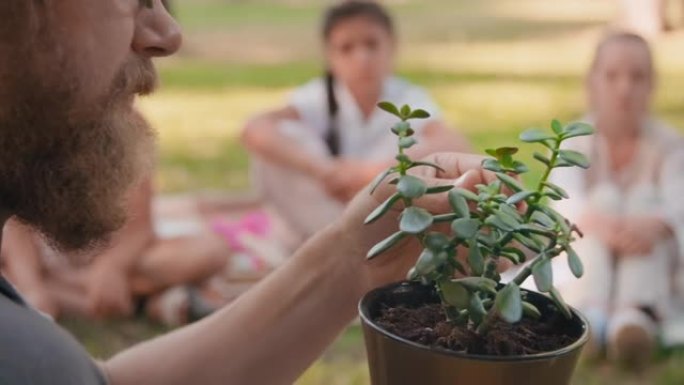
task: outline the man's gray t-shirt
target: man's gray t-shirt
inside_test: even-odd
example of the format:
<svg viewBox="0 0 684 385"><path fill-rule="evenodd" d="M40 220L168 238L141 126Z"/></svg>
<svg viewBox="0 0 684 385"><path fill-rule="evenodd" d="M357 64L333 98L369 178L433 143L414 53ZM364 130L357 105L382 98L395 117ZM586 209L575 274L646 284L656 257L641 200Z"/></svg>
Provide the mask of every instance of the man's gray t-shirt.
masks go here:
<svg viewBox="0 0 684 385"><path fill-rule="evenodd" d="M10 284L0 275L0 385L106 385L104 377L88 354L72 337L43 315L27 306Z"/></svg>

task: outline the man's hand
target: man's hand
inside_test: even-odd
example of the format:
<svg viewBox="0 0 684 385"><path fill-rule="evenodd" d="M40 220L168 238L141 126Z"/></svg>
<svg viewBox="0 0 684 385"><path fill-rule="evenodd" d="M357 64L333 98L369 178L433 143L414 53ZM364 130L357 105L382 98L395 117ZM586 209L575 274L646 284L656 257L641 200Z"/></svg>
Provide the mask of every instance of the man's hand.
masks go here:
<svg viewBox="0 0 684 385"><path fill-rule="evenodd" d="M388 184L389 178L371 196L369 187L363 190L350 204L340 222L340 244L348 248L358 266L360 290L364 292L381 285L404 279L408 271L413 265L421 250L418 241L409 237L390 250L371 261L365 262L365 255L373 246L398 230L398 219L401 209L396 207L372 225L363 225L364 220L375 208L396 191L396 187ZM495 175L481 168L482 157L473 155L450 153L440 153L429 157L425 160L439 165L445 172L429 167L420 167L412 169L412 174L422 178L431 186L451 185L472 190L476 184L486 184L496 179ZM435 214L451 212L446 193L422 197L414 203Z"/></svg>
<svg viewBox="0 0 684 385"><path fill-rule="evenodd" d="M127 274L126 270L113 263L108 263L108 261L99 261L101 262L91 267L87 275L86 287L88 299L88 306L90 314L97 318L120 317L131 315L133 307Z"/></svg>
<svg viewBox="0 0 684 385"><path fill-rule="evenodd" d="M170 335L136 347L113 358L106 364L113 384L180 385L190 383L217 384L291 384L329 344L356 314L358 300L370 290L381 285L403 279L420 252L419 243L411 239L368 262L365 257L370 248L398 229L400 206L370 226L363 225L366 216L395 191L395 186L385 183L372 196L368 187L353 199L343 215L304 244L288 261L226 308L203 320ZM458 154L437 154L426 159L447 170L443 173L427 167L416 168L416 173L432 185L456 185L467 189L494 180L495 176L480 169L481 157ZM425 197L414 203L436 213L451 212L447 193ZM263 362L273 363L267 371L263 370ZM174 364L158 366L159 362L171 362Z"/></svg>

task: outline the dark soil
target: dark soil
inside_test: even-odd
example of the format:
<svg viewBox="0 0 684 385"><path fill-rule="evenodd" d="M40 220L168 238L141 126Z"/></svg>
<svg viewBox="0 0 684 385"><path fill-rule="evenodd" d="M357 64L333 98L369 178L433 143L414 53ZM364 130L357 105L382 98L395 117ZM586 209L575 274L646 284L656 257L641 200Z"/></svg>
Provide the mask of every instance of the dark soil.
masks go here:
<svg viewBox="0 0 684 385"><path fill-rule="evenodd" d="M375 322L384 329L393 334L406 339L426 346L471 354L500 356L527 355L553 351L569 345L577 339L571 332L567 326L569 321L555 311L539 320L524 319L515 324L509 324L502 320L495 320L486 336L481 336L466 327L451 324L447 320L441 305L437 304L428 304L417 308L410 308L402 306L394 307L384 307Z"/></svg>

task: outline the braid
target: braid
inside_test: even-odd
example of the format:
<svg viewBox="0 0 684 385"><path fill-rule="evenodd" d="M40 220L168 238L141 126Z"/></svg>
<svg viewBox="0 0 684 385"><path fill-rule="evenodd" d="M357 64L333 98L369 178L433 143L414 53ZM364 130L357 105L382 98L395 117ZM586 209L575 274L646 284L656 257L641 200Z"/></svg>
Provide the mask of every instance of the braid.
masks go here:
<svg viewBox="0 0 684 385"><path fill-rule="evenodd" d="M327 71L325 77L325 83L327 100L329 123L328 129L326 133L325 141L332 155L336 157L340 155L339 128L337 125L337 118L339 107L336 97L334 87L334 76L331 71Z"/></svg>

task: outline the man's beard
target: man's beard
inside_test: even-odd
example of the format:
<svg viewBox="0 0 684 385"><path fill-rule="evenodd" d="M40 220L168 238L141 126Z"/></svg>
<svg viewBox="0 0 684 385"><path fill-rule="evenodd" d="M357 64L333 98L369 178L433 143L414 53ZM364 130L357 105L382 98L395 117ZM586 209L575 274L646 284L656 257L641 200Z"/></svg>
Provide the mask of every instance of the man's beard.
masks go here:
<svg viewBox="0 0 684 385"><path fill-rule="evenodd" d="M111 233L120 228L126 221L125 194L148 169L153 157L153 132L143 118L131 108L133 95L151 93L156 83L156 75L150 60L139 58L126 64L115 78L108 92L95 100L83 101L79 76L69 69L68 60L58 60L53 70L45 73L45 65L31 69L30 65L18 70L13 80L1 85L12 90L9 101L0 100L0 208L42 233L55 248L71 254L78 254L106 243Z"/></svg>

